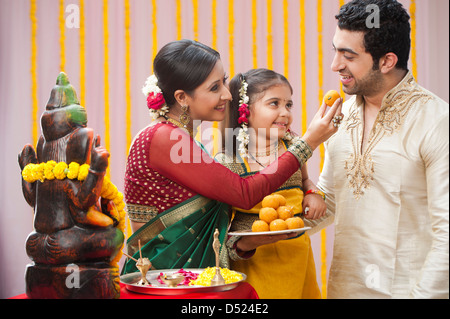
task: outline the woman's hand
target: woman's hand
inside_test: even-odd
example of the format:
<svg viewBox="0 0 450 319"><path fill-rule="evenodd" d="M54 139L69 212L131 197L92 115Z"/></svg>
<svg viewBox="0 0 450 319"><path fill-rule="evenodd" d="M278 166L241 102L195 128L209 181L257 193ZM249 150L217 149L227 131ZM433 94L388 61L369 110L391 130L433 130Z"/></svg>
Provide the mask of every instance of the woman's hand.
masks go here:
<svg viewBox="0 0 450 319"><path fill-rule="evenodd" d="M339 125L334 125L339 123L343 119L342 108L342 98L338 98L326 114L327 105L324 102L314 117L305 133L302 138L311 148L313 151L321 144L328 140L331 136L337 132ZM340 118L339 121L336 117ZM335 121L332 120L336 118Z"/></svg>

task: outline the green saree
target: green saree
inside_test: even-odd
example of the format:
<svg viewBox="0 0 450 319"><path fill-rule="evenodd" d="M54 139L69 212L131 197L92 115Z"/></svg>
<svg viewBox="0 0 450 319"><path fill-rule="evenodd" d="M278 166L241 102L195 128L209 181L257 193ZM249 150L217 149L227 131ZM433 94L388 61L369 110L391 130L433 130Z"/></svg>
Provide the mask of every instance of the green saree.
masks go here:
<svg viewBox="0 0 450 319"><path fill-rule="evenodd" d="M215 265L215 255L212 246L215 228L219 230L219 239L221 244L220 255L221 267L228 267L228 261L225 244L229 222L229 205L197 195L158 215L143 226L127 240L127 246L128 254L138 259L140 256L138 243L140 239L142 256L150 260L154 269L198 268L204 268ZM138 272L134 260L128 259L123 268L122 273Z"/></svg>

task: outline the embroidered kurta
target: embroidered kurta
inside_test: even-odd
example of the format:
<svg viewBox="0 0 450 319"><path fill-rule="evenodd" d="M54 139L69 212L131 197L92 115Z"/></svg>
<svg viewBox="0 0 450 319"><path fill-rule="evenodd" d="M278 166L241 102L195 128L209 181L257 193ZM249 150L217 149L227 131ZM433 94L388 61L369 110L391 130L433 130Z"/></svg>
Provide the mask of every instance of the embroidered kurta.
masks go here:
<svg viewBox="0 0 450 319"><path fill-rule="evenodd" d="M410 71L401 82L386 95L365 147L361 149L363 135L364 101L362 97L354 96L344 104L343 111L345 118L339 131L326 144L326 157L323 170L318 185L327 195L327 206L332 216L322 222L326 224L334 217L335 235L333 255L328 284L328 298L449 298L449 245L448 241L449 223L449 105L417 84Z"/></svg>

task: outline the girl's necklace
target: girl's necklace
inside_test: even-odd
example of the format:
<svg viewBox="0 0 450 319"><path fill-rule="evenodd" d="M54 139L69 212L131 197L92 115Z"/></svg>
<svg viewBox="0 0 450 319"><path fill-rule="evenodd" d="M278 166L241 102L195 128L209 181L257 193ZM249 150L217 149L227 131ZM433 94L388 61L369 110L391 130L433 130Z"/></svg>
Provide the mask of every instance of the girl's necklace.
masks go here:
<svg viewBox="0 0 450 319"><path fill-rule="evenodd" d="M270 149L263 152L258 152L254 153L254 156L259 157L269 156L277 153L278 152L278 148L272 148L274 149Z"/></svg>
<svg viewBox="0 0 450 319"><path fill-rule="evenodd" d="M262 167L265 168L267 167L265 166L264 165L260 163L261 162L257 160L256 157L254 157L250 152L249 154L253 160L256 160L254 161Z"/></svg>
<svg viewBox="0 0 450 319"><path fill-rule="evenodd" d="M278 147L271 148L262 152L256 152L252 154L253 153L249 152L248 153L255 162L261 166L261 167L266 168L267 165L264 165L256 158L261 157L266 157L271 156L275 154L276 155L278 154L279 148L281 144L281 141L278 141L277 146ZM270 159L268 164L272 163L271 162Z"/></svg>

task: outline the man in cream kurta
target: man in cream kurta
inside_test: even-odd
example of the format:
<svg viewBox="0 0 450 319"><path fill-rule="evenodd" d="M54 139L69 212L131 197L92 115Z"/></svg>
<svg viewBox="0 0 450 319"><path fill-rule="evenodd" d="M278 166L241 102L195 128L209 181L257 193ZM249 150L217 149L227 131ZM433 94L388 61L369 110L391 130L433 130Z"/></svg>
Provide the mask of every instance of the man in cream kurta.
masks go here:
<svg viewBox="0 0 450 319"><path fill-rule="evenodd" d="M344 103L343 111L345 118L338 133L327 142L325 165L318 185L327 195L327 200L330 210L335 212L335 241L328 285L328 298L448 298L449 278L448 250L449 212L449 148L449 105L416 84L409 72L404 80L387 95L366 147L361 152L363 106L361 98L356 96Z"/></svg>
<svg viewBox="0 0 450 319"><path fill-rule="evenodd" d="M369 85L363 85L370 77L358 76L367 54L357 43L363 43L363 35L338 27L333 42L337 52L331 68L340 74L344 90L349 94L354 94L343 106L344 119L341 123L340 129L326 144L325 164L318 185L327 195L327 206L332 216L319 222L326 226L334 216L335 234L333 254L328 283L328 298L449 298L449 104L418 85L410 72L395 67L397 56L389 52L379 60L379 71L364 69L378 79ZM370 107L375 105L379 103L375 113Z"/></svg>

